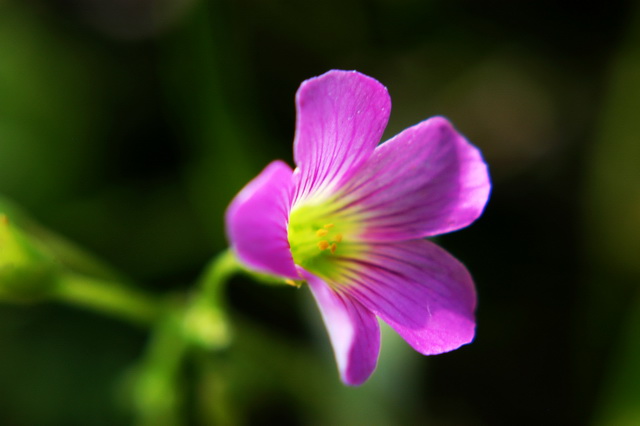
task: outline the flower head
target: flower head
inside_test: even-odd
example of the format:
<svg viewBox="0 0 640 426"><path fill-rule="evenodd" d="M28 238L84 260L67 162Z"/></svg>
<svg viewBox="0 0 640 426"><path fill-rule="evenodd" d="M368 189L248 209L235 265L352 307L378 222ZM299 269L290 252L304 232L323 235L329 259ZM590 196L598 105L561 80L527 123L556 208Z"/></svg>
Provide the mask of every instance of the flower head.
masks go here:
<svg viewBox="0 0 640 426"><path fill-rule="evenodd" d="M351 386L363 383L375 369L380 347L380 334L376 316L386 322L416 350L425 355L447 352L472 341L474 336L476 295L473 282L466 268L448 253L424 238L449 232L468 226L482 213L490 192L488 172L480 153L441 116L425 120L378 145L390 114L390 99L385 87L375 80L360 73L334 70L303 82L296 95L297 119L294 146L295 171L281 161L273 161L235 197L226 214L228 237L239 259L252 268L287 279L307 282L319 307L331 340L342 380Z"/></svg>

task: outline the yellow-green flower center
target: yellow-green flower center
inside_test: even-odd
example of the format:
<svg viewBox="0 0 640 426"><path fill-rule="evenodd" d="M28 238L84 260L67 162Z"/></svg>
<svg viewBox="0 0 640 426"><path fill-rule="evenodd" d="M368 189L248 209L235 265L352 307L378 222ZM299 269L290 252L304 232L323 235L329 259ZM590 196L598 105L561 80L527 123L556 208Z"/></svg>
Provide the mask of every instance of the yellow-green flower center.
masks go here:
<svg viewBox="0 0 640 426"><path fill-rule="evenodd" d="M353 249L351 238L357 234L358 224L352 217L348 218L332 210L329 202L324 203L312 204L308 203L294 208L290 213L288 229L288 239L294 262L308 271L329 279L335 273L335 257L348 255Z"/></svg>

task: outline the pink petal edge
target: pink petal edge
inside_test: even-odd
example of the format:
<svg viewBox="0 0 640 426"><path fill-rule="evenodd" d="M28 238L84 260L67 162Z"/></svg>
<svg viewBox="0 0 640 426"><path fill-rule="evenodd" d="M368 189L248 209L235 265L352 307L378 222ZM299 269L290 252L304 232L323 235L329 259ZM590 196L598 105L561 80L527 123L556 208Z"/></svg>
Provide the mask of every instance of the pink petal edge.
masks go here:
<svg viewBox="0 0 640 426"><path fill-rule="evenodd" d="M252 268L262 272L294 279L299 279L289 247L287 232L287 226L293 186L291 168L282 161L273 161L261 173L244 187L231 203L226 213L227 235L233 249L240 260Z"/></svg>
<svg viewBox="0 0 640 426"><path fill-rule="evenodd" d="M371 244L370 252L362 259L344 259L341 265L344 271L344 281L338 285L347 294L373 312L393 328L417 351L426 355L437 354L453 350L472 341L475 333L475 319L476 295L472 278L464 265L440 247L426 240L413 240L404 242Z"/></svg>
<svg viewBox="0 0 640 426"><path fill-rule="evenodd" d="M296 95L296 104L297 116L294 146L294 157L300 173L296 173L296 190L293 203L324 191L328 191L345 180L363 163L368 159L379 142L388 120L391 107L391 101L386 88L376 80L355 71L332 70L320 76L303 81Z"/></svg>
<svg viewBox="0 0 640 426"><path fill-rule="evenodd" d="M380 332L378 323L374 314L364 307L357 301L344 294L336 292L321 279L300 268L301 274L307 281L319 308L331 341L342 381L347 385L356 386L365 382L375 370L380 349Z"/></svg>
<svg viewBox="0 0 640 426"><path fill-rule="evenodd" d="M339 193L345 204L342 208L361 213L366 217L366 231L361 238L367 241L396 241L421 238L451 232L467 226L480 216L487 202L491 186L487 167L479 151L457 132L445 118L433 117L405 130L393 138L377 147L367 163L340 189Z"/></svg>

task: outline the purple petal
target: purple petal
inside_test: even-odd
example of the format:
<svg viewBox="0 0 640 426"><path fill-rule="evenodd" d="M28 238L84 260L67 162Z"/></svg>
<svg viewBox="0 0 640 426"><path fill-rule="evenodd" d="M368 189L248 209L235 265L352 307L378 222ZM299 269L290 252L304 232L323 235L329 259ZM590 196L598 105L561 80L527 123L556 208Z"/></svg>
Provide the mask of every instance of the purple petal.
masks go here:
<svg viewBox="0 0 640 426"><path fill-rule="evenodd" d="M369 160L339 192L345 203L342 209L362 213L367 218L365 223L367 230L362 236L363 241L394 241L419 238L436 235L456 230L471 224L482 212L488 199L491 186L486 165L479 151L462 137L445 118L434 117L405 130L390 140L378 146Z"/></svg>
<svg viewBox="0 0 640 426"><path fill-rule="evenodd" d="M227 234L232 247L240 260L255 269L267 273L295 279L299 279L290 251L287 234L287 226L293 186L291 167L280 161L273 161L261 173L244 187L231 203L226 213Z"/></svg>
<svg viewBox="0 0 640 426"><path fill-rule="evenodd" d="M475 331L474 311L476 304L476 295L472 279L464 266L444 250L427 240L414 240L397 243L371 245L370 251L364 260L353 259L341 261L345 281L340 287L391 326L415 349L425 355L436 354L450 351L473 340Z"/></svg>
<svg viewBox="0 0 640 426"><path fill-rule="evenodd" d="M297 117L294 151L295 162L299 169L295 176L297 185L294 203L316 192L331 188L346 180L358 166L368 159L379 141L388 121L391 105L387 89L374 79L354 71L340 71L334 70L303 82L296 95Z"/></svg>
<svg viewBox="0 0 640 426"><path fill-rule="evenodd" d="M342 381L349 385L359 385L366 381L375 369L380 348L380 334L378 322L374 314L365 308L357 301L344 294L335 291L322 280L302 269L301 273L308 283L320 310L331 340Z"/></svg>

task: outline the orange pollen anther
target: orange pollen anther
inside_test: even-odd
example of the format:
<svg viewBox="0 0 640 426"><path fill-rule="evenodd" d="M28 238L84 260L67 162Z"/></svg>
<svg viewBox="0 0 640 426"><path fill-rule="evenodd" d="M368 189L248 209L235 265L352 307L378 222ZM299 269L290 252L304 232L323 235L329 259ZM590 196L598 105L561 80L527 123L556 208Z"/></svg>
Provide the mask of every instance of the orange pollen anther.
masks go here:
<svg viewBox="0 0 640 426"><path fill-rule="evenodd" d="M337 234L333 237L333 241L337 242L335 243L339 243L341 242L343 237L341 233Z"/></svg>
<svg viewBox="0 0 640 426"><path fill-rule="evenodd" d="M330 247L330 250L332 254L335 254L337 248L337 244L336 243L332 243Z"/></svg>
<svg viewBox="0 0 640 426"><path fill-rule="evenodd" d="M333 223L329 223L329 224L324 225L324 228L329 229L334 227L335 225Z"/></svg>
<svg viewBox="0 0 640 426"><path fill-rule="evenodd" d="M295 281L290 279L286 279L284 282L288 285L296 287L300 287L300 284L295 282Z"/></svg>
<svg viewBox="0 0 640 426"><path fill-rule="evenodd" d="M329 231L326 229L320 229L316 231L316 235L319 237L321 237L327 235Z"/></svg>
<svg viewBox="0 0 640 426"><path fill-rule="evenodd" d="M328 241L324 240L318 242L317 247L322 251L326 250L330 245Z"/></svg>

